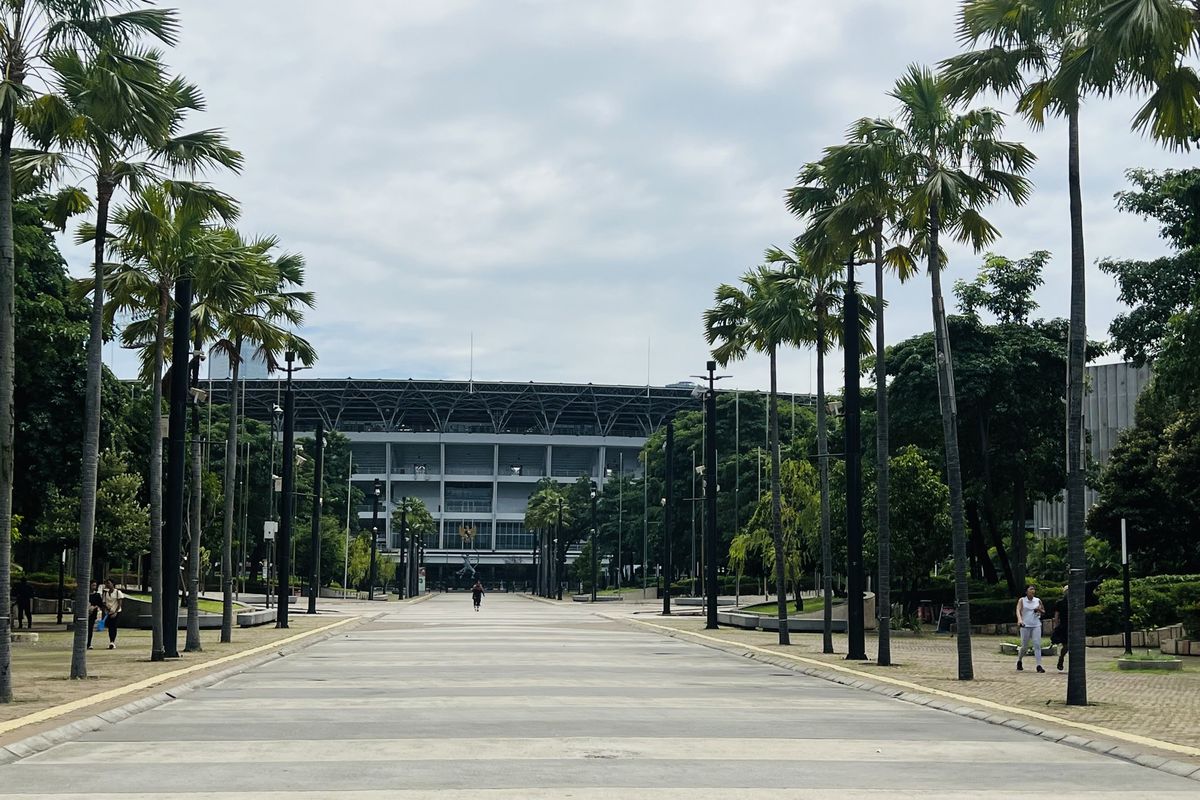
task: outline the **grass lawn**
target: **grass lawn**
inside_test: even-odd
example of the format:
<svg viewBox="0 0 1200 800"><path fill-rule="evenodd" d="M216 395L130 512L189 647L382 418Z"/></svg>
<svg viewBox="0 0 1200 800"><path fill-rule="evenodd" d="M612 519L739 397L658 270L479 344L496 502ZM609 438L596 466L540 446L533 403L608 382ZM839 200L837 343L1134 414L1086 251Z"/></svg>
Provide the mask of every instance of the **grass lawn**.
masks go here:
<svg viewBox="0 0 1200 800"><path fill-rule="evenodd" d="M203 613L221 614L223 609L222 602L205 598L201 598L198 603L199 610ZM126 595L131 598L147 602L151 600L150 595L138 593L126 592ZM235 614L238 609L244 609L249 607L237 602L233 603ZM181 613L186 613L186 605L181 609Z"/></svg>
<svg viewBox="0 0 1200 800"><path fill-rule="evenodd" d="M788 602L787 611L789 615L819 611L823 608L823 598L803 598L803 607L798 609L794 600ZM773 616L778 613L777 601L744 607L740 610L745 612L769 615ZM836 600L834 606L839 604Z"/></svg>

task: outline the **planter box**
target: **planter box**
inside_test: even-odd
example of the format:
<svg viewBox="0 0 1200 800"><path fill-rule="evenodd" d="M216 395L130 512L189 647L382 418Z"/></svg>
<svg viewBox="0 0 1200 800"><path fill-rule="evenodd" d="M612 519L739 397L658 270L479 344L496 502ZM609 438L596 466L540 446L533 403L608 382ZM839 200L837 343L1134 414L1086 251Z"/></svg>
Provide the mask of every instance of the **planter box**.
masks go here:
<svg viewBox="0 0 1200 800"><path fill-rule="evenodd" d="M1181 671L1183 662L1182 659L1159 660L1143 660L1118 658L1118 670L1160 670Z"/></svg>
<svg viewBox="0 0 1200 800"><path fill-rule="evenodd" d="M1164 639L1160 646L1160 651L1164 654L1171 655L1184 656L1193 655L1200 656L1200 642L1183 639Z"/></svg>

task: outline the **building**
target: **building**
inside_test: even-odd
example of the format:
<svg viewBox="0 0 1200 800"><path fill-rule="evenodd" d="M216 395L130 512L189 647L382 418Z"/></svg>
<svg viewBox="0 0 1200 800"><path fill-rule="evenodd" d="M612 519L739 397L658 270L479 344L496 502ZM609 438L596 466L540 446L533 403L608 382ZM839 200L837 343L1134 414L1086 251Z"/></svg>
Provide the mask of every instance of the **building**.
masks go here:
<svg viewBox="0 0 1200 800"><path fill-rule="evenodd" d="M313 435L317 421L351 438L352 482L368 500L357 509L361 527L372 527L374 481L383 486L378 519L386 551L398 548L399 533L391 524L391 514L404 497L423 500L439 527L425 537L424 563L431 586L447 580L467 562L480 567L487 580L532 580L535 536L523 527L526 504L537 482L547 476L565 485L587 476L599 484L620 473L636 479L643 474L638 456L649 435L675 413L700 408L691 387L647 387L467 381L320 379L294 379L297 437ZM246 414L266 421L274 404L281 401L279 379L244 381ZM221 403L228 389L219 385L215 399Z"/></svg>
<svg viewBox="0 0 1200 800"><path fill-rule="evenodd" d="M267 362L255 352L255 347L248 343L243 343L241 350L241 363L239 369L240 377L246 379L266 379L269 373ZM213 350L210 354L206 374L215 380L228 379L231 374L231 367L228 355L222 350Z"/></svg>
<svg viewBox="0 0 1200 800"><path fill-rule="evenodd" d="M1088 449L1087 465L1106 467L1121 432L1136 425L1136 401L1151 379L1151 368L1147 365L1137 367L1127 362L1087 366L1085 373L1085 392L1083 418L1086 445ZM1056 537L1066 536L1067 530L1067 512L1065 492L1055 502L1037 502L1033 510L1033 528L1041 535ZM1090 486L1085 489L1085 514L1098 501L1098 493Z"/></svg>

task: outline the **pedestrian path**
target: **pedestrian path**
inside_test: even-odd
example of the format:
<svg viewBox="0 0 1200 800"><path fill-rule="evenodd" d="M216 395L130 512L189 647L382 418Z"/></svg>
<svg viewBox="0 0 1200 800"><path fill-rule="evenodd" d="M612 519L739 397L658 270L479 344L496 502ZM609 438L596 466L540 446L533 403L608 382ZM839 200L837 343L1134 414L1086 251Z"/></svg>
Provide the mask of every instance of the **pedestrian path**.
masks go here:
<svg viewBox="0 0 1200 800"><path fill-rule="evenodd" d="M87 736L0 768L0 798L89 798L221 800L260 798L373 800L418 798L508 800L570 797L582 800L762 797L767 789L784 798L1087 798L1196 797L1196 783L1086 751L826 682L601 618L585 606L544 604L513 596L488 595L479 614L471 611L469 595L459 593L392 610L379 619Z"/></svg>

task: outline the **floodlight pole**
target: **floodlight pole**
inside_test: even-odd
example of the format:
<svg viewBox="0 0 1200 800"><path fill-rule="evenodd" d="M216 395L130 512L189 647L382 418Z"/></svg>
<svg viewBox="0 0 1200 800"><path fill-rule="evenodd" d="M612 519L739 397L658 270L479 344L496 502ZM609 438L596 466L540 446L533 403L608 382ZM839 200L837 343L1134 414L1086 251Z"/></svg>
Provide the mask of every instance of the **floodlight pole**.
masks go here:
<svg viewBox="0 0 1200 800"><path fill-rule="evenodd" d="M855 281L853 256L847 260L847 279L844 297L844 320L843 343L845 359L845 436L847 551L847 625L848 634L847 660L866 660L865 643L863 537L860 431L861 424L859 297Z"/></svg>
<svg viewBox="0 0 1200 800"><path fill-rule="evenodd" d="M314 482L310 549L311 558L310 582L307 614L317 614L317 600L319 591L321 543L320 525L323 496L323 455L324 433L323 422L318 421L315 428L314 473Z"/></svg>
<svg viewBox="0 0 1200 800"><path fill-rule="evenodd" d="M669 418L666 423L664 468L665 495L663 503L662 554L663 574L662 615L671 615L671 581L673 569L672 558L671 535L673 531L673 508L674 504L673 473L674 433L673 419Z"/></svg>

